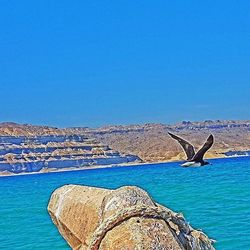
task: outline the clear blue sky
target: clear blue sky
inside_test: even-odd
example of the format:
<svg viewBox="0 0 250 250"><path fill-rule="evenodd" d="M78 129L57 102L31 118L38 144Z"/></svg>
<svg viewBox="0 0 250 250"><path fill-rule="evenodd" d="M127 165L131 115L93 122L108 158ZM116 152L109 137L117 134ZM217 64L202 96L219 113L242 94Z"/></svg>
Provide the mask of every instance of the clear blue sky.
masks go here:
<svg viewBox="0 0 250 250"><path fill-rule="evenodd" d="M250 119L250 0L192 1L156 1L135 1L125 0L121 1L93 0L76 1L62 0L29 0L2 0L0 11L0 121L12 121L24 123L45 124L59 126L98 126L108 124L124 124L154 122L171 123L183 120L226 119Z"/></svg>

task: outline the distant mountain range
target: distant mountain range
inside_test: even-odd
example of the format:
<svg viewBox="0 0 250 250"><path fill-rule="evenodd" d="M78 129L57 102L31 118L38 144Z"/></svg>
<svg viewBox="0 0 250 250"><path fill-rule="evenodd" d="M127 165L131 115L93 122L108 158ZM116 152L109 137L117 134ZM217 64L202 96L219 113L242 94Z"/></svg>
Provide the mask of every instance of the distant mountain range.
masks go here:
<svg viewBox="0 0 250 250"><path fill-rule="evenodd" d="M96 140L90 133L80 132L76 133L76 129L61 129L45 126L35 126L26 124L6 123L0 123L0 175L10 175L23 173L46 172L60 171L98 167L105 166L131 164L137 164L143 162L140 158L134 155L127 154L123 154ZM83 127L82 131L86 131Z"/></svg>
<svg viewBox="0 0 250 250"><path fill-rule="evenodd" d="M126 125L120 126L107 126L98 128L78 127L61 129L47 126L36 126L27 124L5 123L0 123L0 136L39 136L54 135L58 136L63 135L77 135L86 136L106 145L122 154L135 155L139 157L146 162L153 162L175 160L186 159L178 143L169 137L167 133L169 131L185 138L197 146L201 146L211 132L215 137L215 143L211 150L206 154L206 158L224 157L230 155L234 155L234 152L239 152L239 156L250 150L250 120L246 121L224 120L209 120L201 122L195 122L185 121L173 125L163 124Z"/></svg>
<svg viewBox="0 0 250 250"><path fill-rule="evenodd" d="M185 156L179 144L171 138L167 133L169 131L185 138L197 147L201 146L211 132L215 137L215 141L214 145L206 155L207 158L212 158L225 157L228 151L234 152L235 151L244 152L250 150L250 121L218 121L191 122L187 121L172 125L160 124L130 125L131 126L112 126L91 130L88 132L97 140L107 144L112 148L121 152L133 154L137 155L146 162L153 162L175 160L185 159Z"/></svg>
<svg viewBox="0 0 250 250"><path fill-rule="evenodd" d="M4 175L37 172L47 172L85 168L99 166L110 165L138 163L142 161L138 157L133 155L121 154L115 150L111 150L108 146L99 143L94 139L89 138L85 136L73 135L41 135L35 136L0 136L0 175Z"/></svg>

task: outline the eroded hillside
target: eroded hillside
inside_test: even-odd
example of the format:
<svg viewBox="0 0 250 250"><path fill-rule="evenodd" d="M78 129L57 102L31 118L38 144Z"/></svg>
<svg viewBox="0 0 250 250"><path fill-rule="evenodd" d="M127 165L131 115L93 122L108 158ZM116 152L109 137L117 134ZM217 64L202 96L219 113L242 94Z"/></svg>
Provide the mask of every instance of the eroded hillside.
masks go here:
<svg viewBox="0 0 250 250"><path fill-rule="evenodd" d="M95 139L100 142L121 153L136 155L147 162L166 161L171 160L186 159L181 148L167 133L169 131L185 138L196 146L197 148L201 146L211 132L215 137L215 142L213 147L206 155L207 158L216 157L223 157L225 152L232 151L246 151L250 150L250 121L218 121L190 122L184 122L172 125L160 124L131 125L123 126L108 126L95 129L85 127L69 128L61 129L45 126L22 125L13 123L4 123L0 124L0 135L30 136L45 135L83 135Z"/></svg>

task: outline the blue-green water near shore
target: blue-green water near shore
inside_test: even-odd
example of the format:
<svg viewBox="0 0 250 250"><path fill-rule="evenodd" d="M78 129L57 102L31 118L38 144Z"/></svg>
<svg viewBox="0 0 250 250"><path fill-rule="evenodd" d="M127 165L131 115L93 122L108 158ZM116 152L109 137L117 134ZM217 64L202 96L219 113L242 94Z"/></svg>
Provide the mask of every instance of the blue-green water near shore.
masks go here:
<svg viewBox="0 0 250 250"><path fill-rule="evenodd" d="M227 250L245 250L250 249L250 157L209 160L214 164L200 168L181 168L178 163L170 163L124 167L55 173L17 176L0 178L0 249L33 249L70 249L58 233L51 221L46 209L49 198L54 189L65 184L73 184L90 185L108 188L116 188L123 185L136 185L146 189L157 202L167 206L177 212L182 212L193 227L201 229L217 242L215 245L216 249Z"/></svg>

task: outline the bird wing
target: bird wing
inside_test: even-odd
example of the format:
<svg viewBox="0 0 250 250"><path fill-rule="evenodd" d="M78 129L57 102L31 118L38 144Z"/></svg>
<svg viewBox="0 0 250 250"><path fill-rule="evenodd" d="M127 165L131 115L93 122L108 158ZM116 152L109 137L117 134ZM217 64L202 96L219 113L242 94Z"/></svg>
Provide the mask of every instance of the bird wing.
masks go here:
<svg viewBox="0 0 250 250"><path fill-rule="evenodd" d="M194 156L195 155L195 151L193 145L192 145L188 142L181 138L173 134L168 132L169 135L174 139L178 141L184 150L187 156L187 160L191 160Z"/></svg>
<svg viewBox="0 0 250 250"><path fill-rule="evenodd" d="M203 157L208 150L210 149L214 142L214 138L212 134L207 138L207 139L205 143L201 149L196 153L192 159L192 160L196 161L200 161L203 160Z"/></svg>

